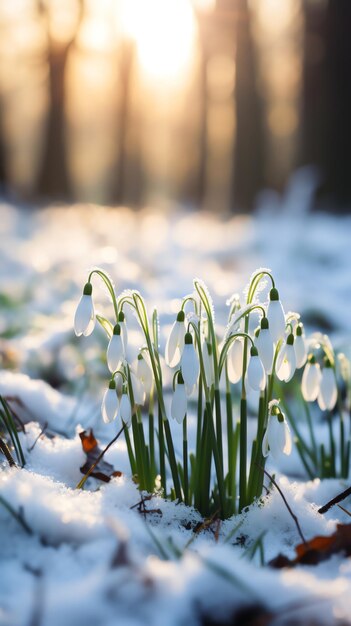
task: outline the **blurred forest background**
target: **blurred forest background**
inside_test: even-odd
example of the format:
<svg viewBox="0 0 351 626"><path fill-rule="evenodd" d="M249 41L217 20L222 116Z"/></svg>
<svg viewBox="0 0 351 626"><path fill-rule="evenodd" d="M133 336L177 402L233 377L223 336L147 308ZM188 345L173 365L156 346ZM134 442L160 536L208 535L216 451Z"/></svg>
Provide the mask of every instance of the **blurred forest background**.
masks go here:
<svg viewBox="0 0 351 626"><path fill-rule="evenodd" d="M17 202L34 203L55 200L120 204L136 207L152 203L184 204L224 213L253 210L262 189L282 193L294 171L307 165L315 183L314 206L347 213L351 205L351 0L0 0L0 193Z"/></svg>

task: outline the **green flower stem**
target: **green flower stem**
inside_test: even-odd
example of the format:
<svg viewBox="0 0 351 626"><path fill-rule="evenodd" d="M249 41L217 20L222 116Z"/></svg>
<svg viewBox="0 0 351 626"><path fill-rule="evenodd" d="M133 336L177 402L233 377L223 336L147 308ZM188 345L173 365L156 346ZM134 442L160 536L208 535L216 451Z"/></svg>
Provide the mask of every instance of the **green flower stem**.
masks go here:
<svg viewBox="0 0 351 626"><path fill-rule="evenodd" d="M207 317L210 339L212 347L212 355L214 371L215 403L216 427L216 433L219 461L222 467L222 475L223 473L223 454L222 431L221 409L221 405L219 385L220 375L218 359L218 349L211 304L210 303L206 292L202 285L198 281L194 281L194 285L204 307ZM200 349L200 342L199 340L199 351Z"/></svg>
<svg viewBox="0 0 351 626"><path fill-rule="evenodd" d="M241 512L246 505L247 501L247 405L245 383L245 378L247 366L248 336L249 322L249 316L247 315L245 319L244 335L245 333L243 356L242 387L241 391L240 414L240 454L239 477L239 512Z"/></svg>
<svg viewBox="0 0 351 626"><path fill-rule="evenodd" d="M203 382L206 401L206 419L209 425L209 433L214 459L215 466L216 470L217 480L221 510L221 516L225 516L225 503L226 505L225 489L223 473L223 459L220 458L217 439L214 427L213 413L209 389L207 384L202 352L201 347L200 334L198 329L194 322L190 322L194 330L198 347L200 370Z"/></svg>
<svg viewBox="0 0 351 626"><path fill-rule="evenodd" d="M225 369L226 379L226 404L227 426L227 437L228 459L228 494L230 499L232 500L234 495L235 473L233 469L234 460L233 447L234 442L233 423L232 397L230 383L228 375L227 363Z"/></svg>
<svg viewBox="0 0 351 626"><path fill-rule="evenodd" d="M160 402L158 402L158 430L159 452L159 461L161 482L161 486L163 490L165 499L167 495L166 475L165 464L165 447L164 438L163 419L161 410L160 406Z"/></svg>
<svg viewBox="0 0 351 626"><path fill-rule="evenodd" d="M18 435L16 425L14 421L12 413L6 400L0 394L0 400L3 410L0 410L0 415L10 436L13 446L15 450L18 462L23 468L26 462L20 441Z"/></svg>
<svg viewBox="0 0 351 626"><path fill-rule="evenodd" d="M161 417L164 423L164 430L166 437L168 452L168 457L176 496L181 502L182 498L181 489L177 465L172 438L163 398L161 372L159 362L155 353L155 348L151 339L147 314L144 302L142 298L138 292L133 291L131 295L125 296L120 301L121 306L126 302L135 309L146 340L148 350L153 373L159 406L159 419ZM163 428L159 428L159 440L161 441L163 434ZM160 465L162 455L160 452ZM162 480L162 472L160 466L161 476Z"/></svg>
<svg viewBox="0 0 351 626"><path fill-rule="evenodd" d="M132 426L133 436L135 451L138 480L139 489L142 490L147 489L146 484L146 472L144 452L142 448L140 437L140 432L138 426L138 422L137 418L136 413L133 413L132 418Z"/></svg>
<svg viewBox="0 0 351 626"><path fill-rule="evenodd" d="M126 427L124 430L124 432L127 448L128 455L131 468L132 472L132 476L133 475L137 474L137 469L135 457L133 451L131 442L128 428Z"/></svg>
<svg viewBox="0 0 351 626"><path fill-rule="evenodd" d="M262 444L265 426L266 424L266 393L261 392L259 400L257 430L256 438L253 443L255 443L255 454L251 463L249 476L248 499L250 505L256 496L261 495L260 484L263 479L264 475L261 468L265 466L265 459L262 453Z"/></svg>
<svg viewBox="0 0 351 626"><path fill-rule="evenodd" d="M304 399L301 392L301 397L304 407L307 422L310 435L311 443L313 454L313 459L315 467L317 468L318 464L318 451L314 433L312 419L308 404Z"/></svg>
<svg viewBox="0 0 351 626"><path fill-rule="evenodd" d="M149 398L149 408L148 412L149 424L149 442L150 464L150 470L154 480L156 476L156 467L155 452L154 429L154 392L152 387Z"/></svg>
<svg viewBox="0 0 351 626"><path fill-rule="evenodd" d="M242 396L240 404L240 451L239 456L240 460L239 469L239 512L241 512L246 505L246 492L247 470L246 466L247 462L247 404L246 397Z"/></svg>
<svg viewBox="0 0 351 626"><path fill-rule="evenodd" d="M187 429L187 416L185 415L183 422L183 463L184 485L184 501L187 506L189 503L189 485L188 462L188 452Z"/></svg>
<svg viewBox="0 0 351 626"><path fill-rule="evenodd" d="M117 301L113 285L111 280L110 279L102 270L98 269L95 269L90 272L88 279L89 284L93 275L96 274L102 279L106 286L109 292L113 304L116 321L118 321L118 308Z"/></svg>
<svg viewBox="0 0 351 626"><path fill-rule="evenodd" d="M328 416L327 416L329 435L330 452L331 468L330 467L331 475L332 477L336 477L336 449L334 437L333 433L332 418L332 412L328 410Z"/></svg>

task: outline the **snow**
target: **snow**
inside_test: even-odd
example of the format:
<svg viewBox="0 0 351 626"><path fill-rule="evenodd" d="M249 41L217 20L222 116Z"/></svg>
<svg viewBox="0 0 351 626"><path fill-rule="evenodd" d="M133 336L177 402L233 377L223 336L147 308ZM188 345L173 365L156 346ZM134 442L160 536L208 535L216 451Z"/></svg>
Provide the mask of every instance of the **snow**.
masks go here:
<svg viewBox="0 0 351 626"><path fill-rule="evenodd" d="M0 466L0 494L24 519L32 531L29 535L15 518L0 504L1 549L0 554L0 625L23 626L36 623L42 626L151 625L161 626L200 625L205 617L229 622L240 608L256 604L298 625L313 619L319 624L350 623L351 561L340 554L318 565L279 570L261 566L258 553L250 560L249 553L256 540L262 535L265 564L281 553L293 559L295 546L301 542L295 525L276 488L241 515L221 523L217 537L212 528L195 534L192 529L202 520L196 510L154 497L145 506L159 512L142 515L135 506L141 495L131 479L125 442L121 437L104 458L123 474L106 484L90 479L85 490L75 490L85 458L78 433L92 426L98 438L107 443L117 431L118 424L103 425L100 415L100 404L109 374L102 358L108 343L102 331L80 341L73 336L73 313L90 268L100 264L110 273L119 290L129 287L141 289L151 309L157 304L161 319L161 349L184 294L191 292L193 276L202 276L213 296L218 324L223 333L228 310L224 303L235 291L241 292L254 267L271 266L286 310L297 310L312 330L330 326L334 344L350 355L350 316L345 313L351 305L349 254L351 239L351 219L292 212L292 198L286 197L285 210L278 214L262 209L255 218L239 216L226 217L180 211L162 214L148 207L138 214L124 207L119 211L91 206L54 207L26 212L6 203L1 204L0 292L10 300L2 307L0 393L15 398L16 409L26 428L20 435L26 459L25 469ZM305 539L333 533L338 522L348 523L348 516L336 506L321 517L317 508L348 486L347 480L307 480L295 449L290 457L267 463L300 523ZM136 322L129 316L130 359L134 359L141 341ZM94 283L100 310L110 313L105 291ZM316 438L321 442L326 435L326 424L316 423ZM189 437L194 438L194 420L189 419ZM180 426L171 423L176 438Z"/></svg>

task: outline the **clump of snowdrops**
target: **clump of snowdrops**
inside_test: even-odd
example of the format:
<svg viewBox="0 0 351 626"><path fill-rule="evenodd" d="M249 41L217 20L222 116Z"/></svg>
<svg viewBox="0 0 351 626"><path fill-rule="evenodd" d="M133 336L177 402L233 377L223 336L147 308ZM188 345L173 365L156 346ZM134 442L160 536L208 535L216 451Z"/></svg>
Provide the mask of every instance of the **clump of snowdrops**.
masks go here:
<svg viewBox="0 0 351 626"><path fill-rule="evenodd" d="M337 364L348 389L350 379L347 357L336 358L327 336L318 335L307 341L298 313L285 313L271 270L259 269L251 276L243 302L236 294L228 301L229 311L227 326L223 337L218 336L212 299L203 281L195 278L193 294L183 297L167 341L164 356L166 364L173 372L173 386L170 413L166 411L164 376L159 345L159 323L156 309L149 317L145 301L138 291L130 290L117 294L110 277L101 269L94 269L89 276L75 314L74 327L77 335L91 335L97 320L106 333L108 341L106 357L110 378L102 402L102 419L107 423L119 417L126 441L132 474L140 489L150 491L161 490L164 496L195 506L204 516L215 515L226 518L241 510L262 495L265 462L269 454L275 459L291 453L292 439L289 421L303 466L311 477L333 475L347 476L349 467L350 441L346 442L341 394L337 384ZM92 295L94 275L99 277L105 284L113 306L114 317L113 322L95 313ZM142 332L143 341L135 364L127 361L128 332L126 319L131 310L136 316ZM308 404L315 401L327 416L329 427L329 448L324 444L317 446L312 419ZM308 442L301 434L288 399L292 392L301 399L305 407L310 436ZM247 393L257 392L256 433L249 450L247 429L248 419ZM188 446L188 408L195 399L196 441L193 450ZM337 404L339 413L339 441L337 447L333 431L332 412ZM169 417L179 424L179 435L174 442ZM177 444L182 436L182 454L176 455ZM258 321L257 327L251 327L254 320ZM297 371L303 369L302 380Z"/></svg>

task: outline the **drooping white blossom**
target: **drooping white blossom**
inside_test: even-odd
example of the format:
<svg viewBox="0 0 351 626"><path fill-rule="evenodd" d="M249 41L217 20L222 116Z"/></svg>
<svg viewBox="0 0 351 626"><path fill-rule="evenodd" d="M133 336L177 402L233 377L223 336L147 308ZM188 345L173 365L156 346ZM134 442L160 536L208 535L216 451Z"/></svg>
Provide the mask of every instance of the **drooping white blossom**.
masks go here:
<svg viewBox="0 0 351 626"><path fill-rule="evenodd" d="M290 455L292 447L292 443L290 430L284 415L277 406L276 406L269 416L266 431L262 443L262 453L266 458L270 453L275 460L279 460L282 454Z"/></svg>
<svg viewBox="0 0 351 626"><path fill-rule="evenodd" d="M121 333L121 328L119 322L114 326L113 333L108 344L107 353L107 362L110 372L115 372L119 367L121 362L124 358L124 348Z"/></svg>
<svg viewBox="0 0 351 626"><path fill-rule="evenodd" d="M124 355L126 355L128 343L128 333L126 321L124 312L120 310L118 317L118 322L120 326L121 332L121 336L123 345L123 349Z"/></svg>
<svg viewBox="0 0 351 626"><path fill-rule="evenodd" d="M133 393L134 403L141 406L144 405L145 399L146 393L145 395L145 390L141 381L131 368L130 369L130 375Z"/></svg>
<svg viewBox="0 0 351 626"><path fill-rule="evenodd" d="M295 372L296 368L296 357L294 347L294 337L292 333L290 333L286 341L283 345L280 351L277 359L276 368L276 373L278 378L282 381L289 382L292 378Z"/></svg>
<svg viewBox="0 0 351 626"><path fill-rule="evenodd" d="M234 339L229 349L227 357L228 375L230 382L234 384L238 382L242 378L243 370L243 364L244 342L243 338L239 337ZM247 351L248 359L249 357L249 351Z"/></svg>
<svg viewBox="0 0 351 626"><path fill-rule="evenodd" d="M86 283L83 290L83 294L80 299L75 312L74 321L74 328L76 336L82 336L80 335L89 336L93 332L95 325L95 315L94 306L92 298L92 287L91 283Z"/></svg>
<svg viewBox="0 0 351 626"><path fill-rule="evenodd" d="M296 329L296 334L295 338L294 345L296 360L296 368L299 369L304 365L307 359L307 347L305 335L303 329L303 325L299 324Z"/></svg>
<svg viewBox="0 0 351 626"><path fill-rule="evenodd" d="M266 374L261 360L258 354L257 348L254 346L252 346L250 352L251 357L248 365L247 372L247 380L250 387L255 391L260 391L264 390L266 383Z"/></svg>
<svg viewBox="0 0 351 626"><path fill-rule="evenodd" d="M196 385L199 373L199 362L197 354L193 343L193 339L191 333L187 332L185 335L185 342L183 352L181 358L181 369L182 375L189 395L191 393L195 385Z"/></svg>
<svg viewBox="0 0 351 626"><path fill-rule="evenodd" d="M151 390L153 381L153 377L152 370L149 364L141 352L138 356L137 361L136 370L136 374L138 378L141 382L143 386L146 393L149 394Z"/></svg>
<svg viewBox="0 0 351 626"><path fill-rule="evenodd" d="M259 356L261 360L267 374L271 374L274 355L274 351L273 340L270 332L268 319L266 317L262 317L258 336L255 341Z"/></svg>
<svg viewBox="0 0 351 626"><path fill-rule="evenodd" d="M321 379L321 375L320 366L316 361L315 356L310 356L305 366L302 378L301 389L303 397L306 401L315 401L319 393Z"/></svg>
<svg viewBox="0 0 351 626"><path fill-rule="evenodd" d="M186 331L185 322L185 316L184 311L180 310L178 314L176 320L173 324L166 344L165 355L165 361L169 367L174 367L179 364L184 346L184 340Z"/></svg>
<svg viewBox="0 0 351 626"><path fill-rule="evenodd" d="M106 423L112 422L116 418L118 411L118 399L116 391L116 385L114 380L111 380L108 389L105 391L102 402L101 409L103 420Z"/></svg>
<svg viewBox="0 0 351 626"><path fill-rule="evenodd" d="M177 376L177 381L173 395L171 405L171 414L172 418L176 420L180 425L182 422L187 412L187 397L184 380L180 371Z"/></svg>
<svg viewBox="0 0 351 626"><path fill-rule="evenodd" d="M324 366L322 370L319 391L317 398L319 406L322 410L331 410L334 408L337 401L337 387L335 375L333 368L329 359L326 359Z"/></svg>
<svg viewBox="0 0 351 626"><path fill-rule="evenodd" d="M128 396L126 391L124 390L122 394L122 395L120 403L120 414L122 422L128 426L132 425L131 424L132 418L132 412L130 400Z"/></svg>
<svg viewBox="0 0 351 626"><path fill-rule="evenodd" d="M284 338L285 332L285 315L283 307L279 297L278 289L272 288L270 292L270 299L267 310L267 317L269 322L269 326L272 338L275 343Z"/></svg>

